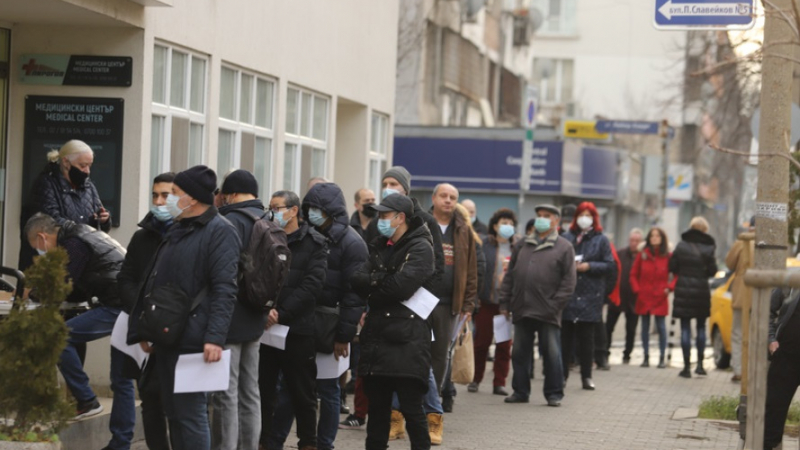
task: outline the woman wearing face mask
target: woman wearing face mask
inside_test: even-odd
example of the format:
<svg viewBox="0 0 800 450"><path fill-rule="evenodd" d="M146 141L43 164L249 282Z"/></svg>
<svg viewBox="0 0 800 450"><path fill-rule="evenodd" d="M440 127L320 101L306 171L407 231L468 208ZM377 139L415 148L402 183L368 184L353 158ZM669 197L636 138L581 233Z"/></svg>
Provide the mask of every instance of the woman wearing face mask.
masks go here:
<svg viewBox="0 0 800 450"><path fill-rule="evenodd" d="M477 392L484 375L489 348L494 337L493 324L493 317L499 314L499 291L511 257L512 249L518 238L516 234L517 219L514 212L506 208L501 208L494 213L487 226L488 234L483 246L483 253L486 259L485 282L479 292L480 307L474 316L475 330L474 344L475 374L472 382L468 387L468 392ZM493 394L507 396L505 387L506 381L509 372L512 341L507 341L496 345L493 369L494 373L493 384Z"/></svg>
<svg viewBox="0 0 800 450"><path fill-rule="evenodd" d="M568 232L563 236L574 245L576 260L577 282L574 294L562 315L562 350L565 379L568 375L568 364L573 358L573 349L578 348L583 390L594 390L595 386L592 380L592 370L594 346L594 328L596 323L602 322L602 309L608 288L609 278L608 274L615 270L616 266L609 240L603 235L598 213L594 204L590 202L582 202L577 208Z"/></svg>

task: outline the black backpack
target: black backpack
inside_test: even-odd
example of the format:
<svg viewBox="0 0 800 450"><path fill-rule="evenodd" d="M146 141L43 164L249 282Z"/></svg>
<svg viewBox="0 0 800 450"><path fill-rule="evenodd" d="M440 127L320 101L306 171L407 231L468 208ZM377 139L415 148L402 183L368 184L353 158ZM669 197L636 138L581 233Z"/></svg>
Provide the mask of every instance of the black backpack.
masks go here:
<svg viewBox="0 0 800 450"><path fill-rule="evenodd" d="M244 209L236 209L231 212L238 212L252 219L254 223L248 244L242 253L239 270L239 301L252 309L259 311L267 311L275 307L281 289L289 274L291 258L291 253L288 247L287 236L283 229L267 218L269 211L259 217Z"/></svg>

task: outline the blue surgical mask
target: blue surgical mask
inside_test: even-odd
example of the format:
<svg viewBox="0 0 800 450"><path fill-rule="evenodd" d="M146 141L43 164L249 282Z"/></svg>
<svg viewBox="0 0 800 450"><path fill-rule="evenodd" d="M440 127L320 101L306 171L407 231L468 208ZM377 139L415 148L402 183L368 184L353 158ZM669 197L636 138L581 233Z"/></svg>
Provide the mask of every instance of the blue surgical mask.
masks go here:
<svg viewBox="0 0 800 450"><path fill-rule="evenodd" d="M500 224L498 232L499 236L505 239L509 239L514 235L515 231L515 229L513 225L507 224Z"/></svg>
<svg viewBox="0 0 800 450"><path fill-rule="evenodd" d="M165 205L156 206L158 205L150 205L150 211L157 220L161 222L168 222L173 218L169 211L168 207Z"/></svg>
<svg viewBox="0 0 800 450"><path fill-rule="evenodd" d="M542 217L537 217L535 220L534 226L537 232L542 233L551 230L551 219Z"/></svg>
<svg viewBox="0 0 800 450"><path fill-rule="evenodd" d="M185 208L179 208L178 203L183 196L179 197L170 193L167 198L166 203L167 210L172 218L176 218L182 214L184 210L188 208L188 206Z"/></svg>
<svg viewBox="0 0 800 450"><path fill-rule="evenodd" d="M277 211L279 212L274 212L273 216L273 220L278 223L281 228L285 228L288 223L288 221L284 219L284 212L286 211Z"/></svg>
<svg viewBox="0 0 800 450"><path fill-rule="evenodd" d="M323 215L322 211L317 208L309 208L308 213L308 219L311 224L317 227L321 226L325 223L326 219Z"/></svg>
<svg viewBox="0 0 800 450"><path fill-rule="evenodd" d="M385 188L382 192L382 199L383 199L390 195L394 194L398 194L401 193L397 190L388 188Z"/></svg>
<svg viewBox="0 0 800 450"><path fill-rule="evenodd" d="M392 227L391 224L392 219L379 219L377 225L379 233L383 236L389 238L393 236L397 229L397 227Z"/></svg>

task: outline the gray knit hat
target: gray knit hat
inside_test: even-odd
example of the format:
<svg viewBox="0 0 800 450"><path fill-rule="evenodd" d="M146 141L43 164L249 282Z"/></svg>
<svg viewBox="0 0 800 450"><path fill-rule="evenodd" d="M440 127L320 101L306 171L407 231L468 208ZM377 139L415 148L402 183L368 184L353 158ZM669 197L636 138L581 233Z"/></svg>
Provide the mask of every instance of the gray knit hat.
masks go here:
<svg viewBox="0 0 800 450"><path fill-rule="evenodd" d="M407 196L410 194L410 190L411 174L407 171L405 167L401 166L393 166L385 172L381 179L382 181L388 177L396 179L403 187Z"/></svg>

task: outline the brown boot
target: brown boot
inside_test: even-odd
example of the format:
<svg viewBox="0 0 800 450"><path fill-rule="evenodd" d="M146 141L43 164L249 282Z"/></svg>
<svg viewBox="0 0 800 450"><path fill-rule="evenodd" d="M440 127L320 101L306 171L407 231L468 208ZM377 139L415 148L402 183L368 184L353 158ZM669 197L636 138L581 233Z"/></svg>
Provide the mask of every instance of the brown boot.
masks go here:
<svg viewBox="0 0 800 450"><path fill-rule="evenodd" d="M389 440L393 440L402 439L405 437L405 423L404 418L401 412L396 410L392 410L389 436Z"/></svg>
<svg viewBox="0 0 800 450"><path fill-rule="evenodd" d="M443 414L431 413L427 415L427 416L430 439L432 445L441 445L443 441Z"/></svg>

